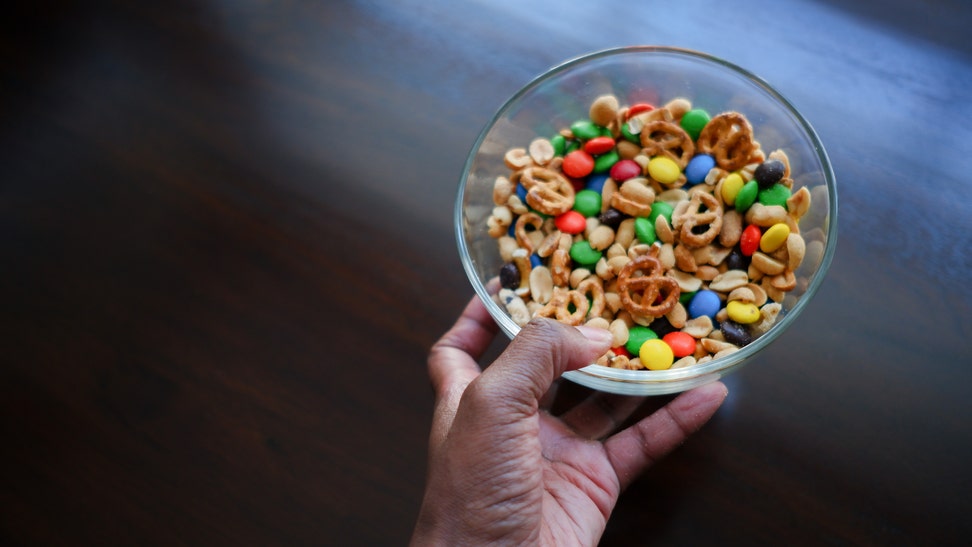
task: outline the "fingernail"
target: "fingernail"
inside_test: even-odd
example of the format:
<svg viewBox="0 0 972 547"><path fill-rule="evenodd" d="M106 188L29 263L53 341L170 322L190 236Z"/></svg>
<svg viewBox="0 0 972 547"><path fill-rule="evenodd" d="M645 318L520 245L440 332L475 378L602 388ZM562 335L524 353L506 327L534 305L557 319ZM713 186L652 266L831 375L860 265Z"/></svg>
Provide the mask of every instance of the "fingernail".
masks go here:
<svg viewBox="0 0 972 547"><path fill-rule="evenodd" d="M587 339L598 344L606 345L613 340L613 336L609 330L581 325L581 326L574 327Z"/></svg>

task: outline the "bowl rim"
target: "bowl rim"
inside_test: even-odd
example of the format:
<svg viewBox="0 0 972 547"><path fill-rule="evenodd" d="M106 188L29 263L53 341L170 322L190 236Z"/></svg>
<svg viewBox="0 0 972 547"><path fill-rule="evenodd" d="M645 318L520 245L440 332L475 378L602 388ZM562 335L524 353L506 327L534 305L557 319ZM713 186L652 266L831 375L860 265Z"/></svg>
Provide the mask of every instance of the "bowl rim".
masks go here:
<svg viewBox="0 0 972 547"><path fill-rule="evenodd" d="M470 150L461 173L454 212L454 229L464 270L475 291L501 330L512 340L521 329L493 299L486 285L481 282L473 266L465 239L464 202L466 185L479 151L497 121L523 97L542 84L580 65L603 58L622 55L661 55L669 57L682 57L713 64L736 74L771 97L796 121L812 145L828 190L828 208L826 226L827 241L822 258L809 284L795 305L784 311L775 325L750 344L730 354L700 365L668 370L623 370L592 364L581 369L565 373L564 377L596 389L633 394L659 394L680 391L699 384L699 378L716 379L734 370L765 348L784 332L810 302L825 278L836 252L838 207L836 179L831 162L815 129L792 103L764 79L733 63L704 52L679 47L650 45L638 45L603 49L579 55L552 66L532 79L504 102L484 126Z"/></svg>

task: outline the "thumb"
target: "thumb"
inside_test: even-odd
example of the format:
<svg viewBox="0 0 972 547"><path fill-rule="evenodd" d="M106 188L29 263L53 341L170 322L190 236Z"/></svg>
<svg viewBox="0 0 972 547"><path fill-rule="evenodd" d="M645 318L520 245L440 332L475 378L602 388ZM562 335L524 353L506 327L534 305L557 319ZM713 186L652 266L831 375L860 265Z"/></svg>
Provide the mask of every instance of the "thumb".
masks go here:
<svg viewBox="0 0 972 547"><path fill-rule="evenodd" d="M507 348L486 370L477 380L480 389L498 404L507 403L526 406L525 411L530 412L536 409L539 400L548 390L553 381L566 371L581 368L592 363L610 348L612 337L607 330L588 327L572 327L547 318L535 318L523 327Z"/></svg>

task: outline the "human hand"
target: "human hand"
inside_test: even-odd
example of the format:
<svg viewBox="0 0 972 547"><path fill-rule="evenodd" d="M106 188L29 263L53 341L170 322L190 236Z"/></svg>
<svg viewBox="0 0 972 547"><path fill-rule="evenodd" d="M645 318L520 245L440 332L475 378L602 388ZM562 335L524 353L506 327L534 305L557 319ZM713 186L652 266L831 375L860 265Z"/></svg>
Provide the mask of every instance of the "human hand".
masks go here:
<svg viewBox="0 0 972 547"><path fill-rule="evenodd" d="M542 398L561 373L588 365L610 348L610 334L600 329L570 327L548 319L535 319L523 328L509 346L484 372L476 363L497 333L497 327L480 300L473 298L453 327L433 346L427 362L436 398L430 441L428 480L424 499L412 540L413 545L459 545L488 543L564 545L596 545L621 491L642 471L682 443L715 413L728 392L719 381L685 392L659 410L626 429L609 435L638 405L640 398L597 394L557 418L542 409Z"/></svg>

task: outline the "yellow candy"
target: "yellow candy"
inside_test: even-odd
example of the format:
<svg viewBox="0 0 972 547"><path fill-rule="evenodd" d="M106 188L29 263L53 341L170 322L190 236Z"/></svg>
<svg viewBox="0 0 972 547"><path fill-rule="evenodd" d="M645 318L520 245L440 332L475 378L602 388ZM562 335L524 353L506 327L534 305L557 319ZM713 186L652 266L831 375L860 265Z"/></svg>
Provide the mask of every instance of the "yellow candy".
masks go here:
<svg viewBox="0 0 972 547"><path fill-rule="evenodd" d="M737 173L730 173L722 182L721 192L723 200L726 204L731 206L734 205L736 197L745 182L741 176Z"/></svg>
<svg viewBox="0 0 972 547"><path fill-rule="evenodd" d="M674 361L674 354L670 346L662 340L657 338L645 341L642 345L639 351L639 357L643 365L650 370L665 370L670 368Z"/></svg>
<svg viewBox="0 0 972 547"><path fill-rule="evenodd" d="M749 324L754 323L760 319L761 314L759 309L755 304L738 301L731 301L727 303L726 310L730 319L738 323L745 324Z"/></svg>
<svg viewBox="0 0 972 547"><path fill-rule="evenodd" d="M681 175L681 171L677 163L669 158L664 156L656 156L651 159L648 164L648 174L655 180L663 184L670 184L676 182Z"/></svg>
<svg viewBox="0 0 972 547"><path fill-rule="evenodd" d="M765 253L770 253L775 251L781 247L786 241L790 233L789 227L784 223L779 223L772 226L764 232L760 239L759 248Z"/></svg>

